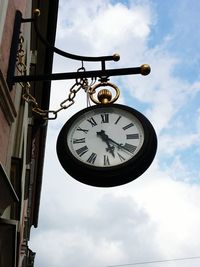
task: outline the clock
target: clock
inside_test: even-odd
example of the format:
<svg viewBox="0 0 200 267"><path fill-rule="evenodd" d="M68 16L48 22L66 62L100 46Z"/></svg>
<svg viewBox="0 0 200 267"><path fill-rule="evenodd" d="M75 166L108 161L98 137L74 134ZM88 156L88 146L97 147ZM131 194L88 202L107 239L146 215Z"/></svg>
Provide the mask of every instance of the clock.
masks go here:
<svg viewBox="0 0 200 267"><path fill-rule="evenodd" d="M157 139L155 131L148 119L142 114L136 110L127 106L118 104L106 104L93 106L83 109L71 117L64 125L59 134L57 141L57 152L58 158L62 166L69 175L81 182L89 185L101 187L109 187L121 185L129 182L137 178L146 171L152 162L156 153L157 145Z"/></svg>

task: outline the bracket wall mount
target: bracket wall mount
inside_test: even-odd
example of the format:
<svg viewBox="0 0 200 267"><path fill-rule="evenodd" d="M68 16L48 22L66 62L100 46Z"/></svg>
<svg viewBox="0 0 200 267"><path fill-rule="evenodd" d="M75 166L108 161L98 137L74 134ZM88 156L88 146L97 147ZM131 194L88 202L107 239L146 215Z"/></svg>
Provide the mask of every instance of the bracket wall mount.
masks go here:
<svg viewBox="0 0 200 267"><path fill-rule="evenodd" d="M111 56L105 56L93 57L74 55L59 49L53 46L44 39L39 30L37 22L37 19L40 14L40 10L36 9L33 13L33 17L26 19L22 18L22 13L17 10L16 12L12 40L10 52L9 64L7 74L7 82L9 86L11 86L16 83L25 82L38 81L42 81L63 80L68 79L91 78L100 78L105 77L125 75L130 75L137 74L148 75L151 70L149 64L144 64L139 67L126 68L114 69L106 69L106 61L119 61L120 57L117 53ZM48 73L36 75L25 75L15 76L15 71L19 40L21 24L23 23L33 23L35 31L37 36L44 45L49 49L55 53L67 58L80 61L83 63L84 61L91 62L101 62L101 70L83 71L76 72L58 73Z"/></svg>

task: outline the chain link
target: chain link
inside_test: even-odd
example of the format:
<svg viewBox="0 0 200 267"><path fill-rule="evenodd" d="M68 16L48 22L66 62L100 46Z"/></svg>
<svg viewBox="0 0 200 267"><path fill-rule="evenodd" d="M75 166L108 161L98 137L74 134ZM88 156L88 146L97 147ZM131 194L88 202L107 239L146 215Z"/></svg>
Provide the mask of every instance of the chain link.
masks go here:
<svg viewBox="0 0 200 267"><path fill-rule="evenodd" d="M46 113L45 114L44 118L48 120L53 120L57 118L57 115L59 112L68 108L75 103L74 98L75 98L78 91L82 88L82 84L78 84L76 83L70 88L70 92L68 96L65 100L60 103L60 108L59 108L56 110L50 110L42 111Z"/></svg>
<svg viewBox="0 0 200 267"><path fill-rule="evenodd" d="M22 97L24 101L31 105L32 109L33 112L42 117L46 120L53 120L57 118L59 112L63 110L68 108L75 103L75 98L77 94L80 89L84 89L86 93L87 92L89 91L90 85L89 86L88 81L87 77L82 79L77 79L70 89L68 97L63 101L60 103L60 107L56 110L43 110L39 105L35 97L30 93L31 85L29 82L24 83L20 83L21 86L23 90L23 94ZM19 45L17 57L16 67L18 71L21 75L26 75L27 69L27 67L24 61L25 52L23 48L24 44L24 39L22 35L20 35L19 41ZM82 67L77 70L78 72L81 71L85 71L85 67L84 69L83 64L82 62Z"/></svg>

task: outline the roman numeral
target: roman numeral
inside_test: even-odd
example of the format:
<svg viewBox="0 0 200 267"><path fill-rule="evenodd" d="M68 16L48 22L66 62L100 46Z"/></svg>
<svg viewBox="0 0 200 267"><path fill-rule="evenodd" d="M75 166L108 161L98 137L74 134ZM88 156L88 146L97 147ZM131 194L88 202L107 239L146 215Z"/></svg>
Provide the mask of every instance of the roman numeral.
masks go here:
<svg viewBox="0 0 200 267"><path fill-rule="evenodd" d="M135 125L132 123L129 124L123 127L123 130L126 130Z"/></svg>
<svg viewBox="0 0 200 267"><path fill-rule="evenodd" d="M73 139L73 144L84 143L85 143L85 138L82 138L78 139Z"/></svg>
<svg viewBox="0 0 200 267"><path fill-rule="evenodd" d="M115 124L117 124L121 118L121 116L119 116L117 120L116 119Z"/></svg>
<svg viewBox="0 0 200 267"><path fill-rule="evenodd" d="M109 166L110 164L109 157L106 155L104 155L104 166Z"/></svg>
<svg viewBox="0 0 200 267"><path fill-rule="evenodd" d="M117 153L119 157L119 158L121 161L121 162L125 161L125 159L121 154Z"/></svg>
<svg viewBox="0 0 200 267"><path fill-rule="evenodd" d="M90 130L80 128L79 126L76 130L79 131L81 131L87 134L87 132Z"/></svg>
<svg viewBox="0 0 200 267"><path fill-rule="evenodd" d="M102 121L100 122L103 123L109 123L109 114L101 114Z"/></svg>
<svg viewBox="0 0 200 267"><path fill-rule="evenodd" d="M128 139L139 139L139 134L127 134L126 137Z"/></svg>
<svg viewBox="0 0 200 267"><path fill-rule="evenodd" d="M132 145L127 143L125 143L125 146L124 144L123 148L133 154L135 151L137 147L137 146Z"/></svg>
<svg viewBox="0 0 200 267"><path fill-rule="evenodd" d="M89 150L87 146L84 146L75 151L77 152L77 153L80 157L84 154Z"/></svg>
<svg viewBox="0 0 200 267"><path fill-rule="evenodd" d="M91 118L87 120L92 126L93 127L97 125L97 124L93 117L91 117Z"/></svg>
<svg viewBox="0 0 200 267"><path fill-rule="evenodd" d="M95 161L97 157L97 154L96 153L92 153L88 159L87 160L88 163L93 164L94 164Z"/></svg>

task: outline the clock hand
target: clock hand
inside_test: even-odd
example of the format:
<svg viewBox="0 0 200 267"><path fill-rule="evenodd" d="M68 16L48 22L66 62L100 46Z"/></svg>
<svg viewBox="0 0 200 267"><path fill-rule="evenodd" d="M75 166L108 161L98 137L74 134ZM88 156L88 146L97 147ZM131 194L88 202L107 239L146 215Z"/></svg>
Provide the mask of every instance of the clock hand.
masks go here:
<svg viewBox="0 0 200 267"><path fill-rule="evenodd" d="M100 136L103 142L104 141L107 145L106 151L110 152L114 158L115 156L114 151L115 147L110 145L109 139L108 135L106 135L104 130L99 131L101 132L97 132L97 136Z"/></svg>
<svg viewBox="0 0 200 267"><path fill-rule="evenodd" d="M110 142L111 142L116 145L117 145L118 149L122 149L131 154L133 154L136 148L136 146L131 145L127 144L123 145L122 143L118 143L112 139L107 135L107 133L106 135L104 130L99 131L101 132L97 132L97 136L98 135L103 139L101 140L105 141L108 146L108 148L106 150L110 152L113 156L114 157L115 157L114 154L114 147L112 146L110 146Z"/></svg>
<svg viewBox="0 0 200 267"><path fill-rule="evenodd" d="M108 140L114 144L118 146L118 148L124 149L126 151L132 154L133 154L130 148L118 143L112 139L108 137Z"/></svg>

